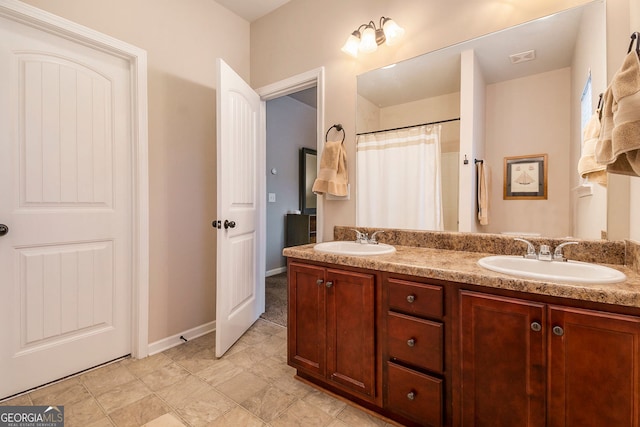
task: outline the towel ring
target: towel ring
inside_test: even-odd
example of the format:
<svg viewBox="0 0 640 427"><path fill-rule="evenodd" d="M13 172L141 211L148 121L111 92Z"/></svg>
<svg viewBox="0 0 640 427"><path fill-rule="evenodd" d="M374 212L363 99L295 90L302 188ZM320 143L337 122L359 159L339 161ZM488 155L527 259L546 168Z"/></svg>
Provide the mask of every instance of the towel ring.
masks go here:
<svg viewBox="0 0 640 427"><path fill-rule="evenodd" d="M604 93L600 93L599 96L599 98L596 110L599 111L602 109L603 101L603 97Z"/></svg>
<svg viewBox="0 0 640 427"><path fill-rule="evenodd" d="M639 39L640 34L639 32L635 32L630 35L631 41L628 50L627 54L631 53L633 46L635 40L636 43L636 49L635 49L637 54L640 55L640 37Z"/></svg>
<svg viewBox="0 0 640 427"><path fill-rule="evenodd" d="M346 134L342 125L340 124L335 124L329 128L325 136L325 142L329 141L328 140L328 135L331 130L331 129L336 128L336 129L338 132L342 131L343 133L343 135L341 143L344 143L345 138Z"/></svg>

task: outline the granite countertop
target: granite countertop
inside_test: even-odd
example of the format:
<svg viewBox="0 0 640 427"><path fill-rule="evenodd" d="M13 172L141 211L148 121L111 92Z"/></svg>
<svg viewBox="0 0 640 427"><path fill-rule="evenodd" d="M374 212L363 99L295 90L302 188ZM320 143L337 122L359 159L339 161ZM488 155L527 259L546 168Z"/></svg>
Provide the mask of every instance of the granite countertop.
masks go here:
<svg viewBox="0 0 640 427"><path fill-rule="evenodd" d="M613 284L593 284L563 283L521 278L491 271L479 266L477 262L480 258L496 254L488 253L438 249L412 246L395 245L397 253L386 255L364 256L349 256L321 253L313 250L314 244L285 248L282 255L288 257L334 264L443 280L509 290L559 297L640 308L640 275L633 270L620 264L603 264L625 273L628 279L624 282Z"/></svg>

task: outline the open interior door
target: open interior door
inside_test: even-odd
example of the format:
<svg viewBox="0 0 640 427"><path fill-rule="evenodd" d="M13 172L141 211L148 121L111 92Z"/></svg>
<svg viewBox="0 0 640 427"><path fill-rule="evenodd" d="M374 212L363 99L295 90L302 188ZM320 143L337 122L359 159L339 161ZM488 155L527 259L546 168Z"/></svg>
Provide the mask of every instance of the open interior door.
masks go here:
<svg viewBox="0 0 640 427"><path fill-rule="evenodd" d="M217 63L217 219L213 225L218 229L217 242L216 344L216 357L222 356L257 319L265 310L264 294L264 254L265 216L264 202L265 188L265 149L262 113L263 105L258 94L219 57Z"/></svg>

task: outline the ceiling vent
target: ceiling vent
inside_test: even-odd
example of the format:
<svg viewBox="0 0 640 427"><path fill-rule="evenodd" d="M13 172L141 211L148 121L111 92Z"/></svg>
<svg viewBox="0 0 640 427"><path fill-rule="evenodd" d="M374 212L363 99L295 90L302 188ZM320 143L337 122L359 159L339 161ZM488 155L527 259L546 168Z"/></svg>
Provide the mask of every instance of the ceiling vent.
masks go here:
<svg viewBox="0 0 640 427"><path fill-rule="evenodd" d="M516 64L533 60L536 58L536 54L535 50L530 50L528 51L522 52L510 55L509 56L510 59L512 64Z"/></svg>

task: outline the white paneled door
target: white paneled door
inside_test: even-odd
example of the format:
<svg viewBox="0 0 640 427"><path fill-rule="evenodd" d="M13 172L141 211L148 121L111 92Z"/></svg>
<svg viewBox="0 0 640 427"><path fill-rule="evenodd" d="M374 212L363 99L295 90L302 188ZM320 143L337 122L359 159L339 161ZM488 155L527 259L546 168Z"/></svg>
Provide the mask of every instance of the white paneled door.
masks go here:
<svg viewBox="0 0 640 427"><path fill-rule="evenodd" d="M33 27L0 17L0 223L6 225L8 232L0 237L0 397L8 396L131 353L132 231L132 143L130 65L127 60Z"/></svg>
<svg viewBox="0 0 640 427"><path fill-rule="evenodd" d="M263 105L258 95L222 60L217 59L217 208L218 220L213 222L217 229L216 357L222 356L264 311L264 227L259 225L264 223L265 174L264 134L261 130L261 113Z"/></svg>

